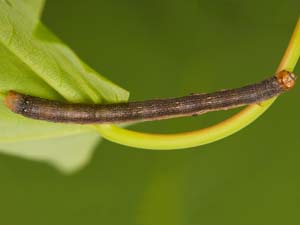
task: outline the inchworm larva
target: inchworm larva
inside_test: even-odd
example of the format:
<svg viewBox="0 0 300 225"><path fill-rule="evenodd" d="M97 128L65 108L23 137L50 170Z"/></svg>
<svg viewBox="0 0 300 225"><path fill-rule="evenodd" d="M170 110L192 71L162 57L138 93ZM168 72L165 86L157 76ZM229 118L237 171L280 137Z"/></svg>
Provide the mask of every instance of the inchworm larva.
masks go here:
<svg viewBox="0 0 300 225"><path fill-rule="evenodd" d="M159 99L126 103L108 104L74 104L48 100L21 94L13 91L10 91L5 99L5 104L10 110L14 112L30 118L55 122L85 124L120 123L138 121L148 121L195 115L199 115L207 112L231 109L250 104L260 103L270 98L277 96L282 93L291 89L295 83L295 78L294 74L287 71L282 71L272 77L264 80L262 82L230 90L223 90L212 93L200 93L182 97L165 99Z"/></svg>

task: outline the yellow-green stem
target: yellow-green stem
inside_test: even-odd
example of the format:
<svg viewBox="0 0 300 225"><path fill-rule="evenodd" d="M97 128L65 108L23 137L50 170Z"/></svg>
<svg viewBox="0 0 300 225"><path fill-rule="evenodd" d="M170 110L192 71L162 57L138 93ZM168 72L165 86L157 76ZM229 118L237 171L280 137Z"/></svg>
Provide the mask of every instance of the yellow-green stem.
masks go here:
<svg viewBox="0 0 300 225"><path fill-rule="evenodd" d="M266 101L259 105L252 105L247 107L231 117L215 125L195 131L172 134L156 134L133 131L113 125L100 125L94 126L101 136L109 140L120 144L138 148L157 150L170 150L194 147L210 143L226 137L240 130L250 124L268 109L277 98L273 98ZM285 53L277 70L278 71L284 70L293 71L300 56L300 18L297 23L290 41Z"/></svg>

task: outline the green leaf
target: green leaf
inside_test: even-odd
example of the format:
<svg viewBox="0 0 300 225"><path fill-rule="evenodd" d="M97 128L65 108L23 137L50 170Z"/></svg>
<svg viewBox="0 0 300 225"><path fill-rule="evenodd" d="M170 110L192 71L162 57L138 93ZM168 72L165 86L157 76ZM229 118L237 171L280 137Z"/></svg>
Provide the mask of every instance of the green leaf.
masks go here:
<svg viewBox="0 0 300 225"><path fill-rule="evenodd" d="M45 1L46 0L23 0L31 9L30 11L39 18L41 15L44 7ZM16 0L14 1L18 1L20 0Z"/></svg>
<svg viewBox="0 0 300 225"><path fill-rule="evenodd" d="M61 169L66 168L67 172L83 164L90 153L95 141L95 136L86 137L91 131L88 126L57 124L28 119L10 112L3 104L3 99L8 90L15 90L23 93L50 99L65 100L72 102L87 102L94 103L127 101L129 93L98 74L81 61L72 50L64 44L39 21L39 17L44 1L34 0L0 0L0 99L0 127L1 131L0 140L0 150L5 152L37 160L41 160L52 162ZM51 151L51 146L48 139L50 139L56 151ZM68 138L76 135L76 142L74 145L74 138ZM57 158L57 151L61 153ZM79 151L74 151L75 147Z"/></svg>
<svg viewBox="0 0 300 225"><path fill-rule="evenodd" d="M6 0L7 3L12 5L12 6L16 4L18 5L22 4L23 1L24 3L29 10L28 11L30 12L31 16L38 18L40 17L44 7L45 1L46 0Z"/></svg>
<svg viewBox="0 0 300 225"><path fill-rule="evenodd" d="M84 133L62 137L52 138L43 140L27 141L23 141L8 143L1 143L1 152L12 155L20 157L27 159L40 161L49 163L53 165L57 168L62 172L67 174L72 173L80 169L84 166L90 161L93 151L93 150L99 141L99 135L94 132L87 132Z"/></svg>
<svg viewBox="0 0 300 225"><path fill-rule="evenodd" d="M37 19L40 18L42 12L44 7L45 1L46 0L1 0L8 6L16 9L22 11L22 12L27 14L27 17L32 17Z"/></svg>
<svg viewBox="0 0 300 225"><path fill-rule="evenodd" d="M46 84L49 91L42 93L36 90L31 90L30 86L24 87L19 81L14 84L15 88L19 88L23 87L27 93L34 94L42 97L53 98L57 99L57 94L68 101L77 102L92 102L99 103L105 100L109 102L116 101L126 101L129 93L96 74L84 64L80 60L72 51L50 32L35 18L28 16L28 10L21 10L15 6L10 6L4 2L0 2L0 41L2 48L6 48L10 53L10 57L14 57L17 60L32 73L35 79L39 79ZM99 83L110 87L104 90L96 87L95 80ZM6 73L2 77L11 83L13 81ZM0 91L7 91L7 84L3 84ZM115 93L112 95L107 95L107 89ZM22 79L22 75L15 75ZM25 6L20 4L21 9Z"/></svg>

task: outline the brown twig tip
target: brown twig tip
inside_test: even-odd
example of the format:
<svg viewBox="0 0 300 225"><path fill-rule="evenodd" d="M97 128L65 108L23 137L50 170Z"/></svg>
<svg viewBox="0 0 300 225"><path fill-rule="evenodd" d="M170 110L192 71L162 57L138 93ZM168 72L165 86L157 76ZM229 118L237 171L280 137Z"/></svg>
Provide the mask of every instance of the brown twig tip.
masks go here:
<svg viewBox="0 0 300 225"><path fill-rule="evenodd" d="M276 74L276 78L277 77L279 83L280 83L285 90L289 90L293 88L295 86L296 80L296 76L292 73L288 71L284 70L283 70Z"/></svg>
<svg viewBox="0 0 300 225"><path fill-rule="evenodd" d="M23 96L20 94L14 91L9 91L5 99L4 98L4 103L11 111L15 112L19 112L19 106L22 104L20 104L23 100Z"/></svg>

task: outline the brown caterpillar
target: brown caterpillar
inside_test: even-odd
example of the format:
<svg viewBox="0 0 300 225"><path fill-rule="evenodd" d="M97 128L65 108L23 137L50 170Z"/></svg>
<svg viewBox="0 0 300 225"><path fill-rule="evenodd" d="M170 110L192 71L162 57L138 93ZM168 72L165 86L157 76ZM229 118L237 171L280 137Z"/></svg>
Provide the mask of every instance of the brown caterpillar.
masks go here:
<svg viewBox="0 0 300 225"><path fill-rule="evenodd" d="M11 90L6 97L4 102L9 109L14 112L33 119L44 120L54 122L85 124L120 123L139 121L149 121L203 114L208 112L231 109L246 105L258 103L279 95L284 92L292 89L295 84L295 75L287 71L282 71L275 75L266 79L259 83L249 85L239 88L234 89L217 91L212 93L200 93L182 97L165 99L159 99L124 103L110 104L74 104L48 100L19 93Z"/></svg>

